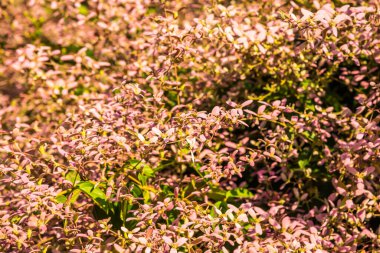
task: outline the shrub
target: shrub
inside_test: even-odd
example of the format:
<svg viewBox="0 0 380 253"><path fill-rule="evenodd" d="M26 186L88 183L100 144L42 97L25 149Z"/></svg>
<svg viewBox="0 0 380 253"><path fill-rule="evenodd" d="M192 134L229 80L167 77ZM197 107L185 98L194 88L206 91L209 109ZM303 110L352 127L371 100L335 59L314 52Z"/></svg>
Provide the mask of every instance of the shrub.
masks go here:
<svg viewBox="0 0 380 253"><path fill-rule="evenodd" d="M376 252L380 250L379 204L380 188L380 130L379 125L380 79L380 14L378 1L223 1L48 1L5 1L0 10L0 183L0 252L352 252Z"/></svg>

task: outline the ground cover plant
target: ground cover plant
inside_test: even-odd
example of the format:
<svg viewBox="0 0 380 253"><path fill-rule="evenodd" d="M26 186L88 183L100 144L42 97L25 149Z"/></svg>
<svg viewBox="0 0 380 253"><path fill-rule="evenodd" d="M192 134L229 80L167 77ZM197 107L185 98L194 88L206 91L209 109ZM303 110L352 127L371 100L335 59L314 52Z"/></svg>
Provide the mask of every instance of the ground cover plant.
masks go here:
<svg viewBox="0 0 380 253"><path fill-rule="evenodd" d="M0 1L0 252L314 252L380 252L380 113L380 2L376 0L313 0L218 1L214 0L114 0L14 1Z"/></svg>

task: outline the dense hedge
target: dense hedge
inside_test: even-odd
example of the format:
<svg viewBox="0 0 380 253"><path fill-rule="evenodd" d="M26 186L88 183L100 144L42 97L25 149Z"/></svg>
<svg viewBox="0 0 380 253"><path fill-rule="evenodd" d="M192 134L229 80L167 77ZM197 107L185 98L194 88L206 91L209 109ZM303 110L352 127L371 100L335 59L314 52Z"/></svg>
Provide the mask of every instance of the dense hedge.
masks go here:
<svg viewBox="0 0 380 253"><path fill-rule="evenodd" d="M375 252L380 251L380 113L380 4L378 0L307 1L303 0L228 1L204 0L159 1L151 0L121 0L9 1L1 1L0 16L0 252Z"/></svg>

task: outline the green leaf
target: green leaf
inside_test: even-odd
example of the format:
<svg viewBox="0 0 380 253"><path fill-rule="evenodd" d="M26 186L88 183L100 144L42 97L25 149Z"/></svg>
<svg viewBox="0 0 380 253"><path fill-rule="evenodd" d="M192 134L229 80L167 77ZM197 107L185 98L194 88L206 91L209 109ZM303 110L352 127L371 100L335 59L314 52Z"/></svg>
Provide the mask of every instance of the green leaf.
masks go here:
<svg viewBox="0 0 380 253"><path fill-rule="evenodd" d="M150 167L146 165L145 165L142 170L141 173L138 174L138 178L140 182L142 185L146 185L147 184L147 180L152 177L153 177L155 173L153 169Z"/></svg>
<svg viewBox="0 0 380 253"><path fill-rule="evenodd" d="M131 159L129 160L125 163L123 167L131 170L136 169L141 162L140 160L135 159Z"/></svg>
<svg viewBox="0 0 380 253"><path fill-rule="evenodd" d="M150 167L146 165L143 167L142 174L143 174L149 178L151 178L155 174L153 169Z"/></svg>
<svg viewBox="0 0 380 253"><path fill-rule="evenodd" d="M76 89L74 91L74 95L79 96L83 95L85 93L86 89L83 85L78 85Z"/></svg>
<svg viewBox="0 0 380 253"><path fill-rule="evenodd" d="M203 179L205 175L200 171L201 165L200 163L197 163L193 164L193 166L194 170L198 173L199 177L200 175Z"/></svg>
<svg viewBox="0 0 380 253"><path fill-rule="evenodd" d="M131 192L133 196L137 198L140 197L141 197L142 193L141 189L136 185L134 184L132 189Z"/></svg>
<svg viewBox="0 0 380 253"><path fill-rule="evenodd" d="M155 7L149 6L147 10L146 14L149 15L157 13L157 9Z"/></svg>
<svg viewBox="0 0 380 253"><path fill-rule="evenodd" d="M145 203L150 203L150 192L148 191L143 191L144 204Z"/></svg>
<svg viewBox="0 0 380 253"><path fill-rule="evenodd" d="M216 187L212 187L211 189L212 190L208 192L207 195L210 198L217 201L225 201L226 193L227 192L223 190Z"/></svg>
<svg viewBox="0 0 380 253"><path fill-rule="evenodd" d="M171 188L169 186L165 185L160 185L160 187L162 191L162 192L166 197L171 196L173 196L173 192Z"/></svg>
<svg viewBox="0 0 380 253"><path fill-rule="evenodd" d="M139 182L143 185L146 185L147 177L141 173L139 175L138 173L138 178Z"/></svg>
<svg viewBox="0 0 380 253"><path fill-rule="evenodd" d="M81 182L77 184L78 189L79 189L87 195L97 204L104 210L107 212L108 212L108 204L106 194L99 188L93 183L88 181L84 181L86 182Z"/></svg>
<svg viewBox="0 0 380 253"><path fill-rule="evenodd" d="M72 193L70 197L70 203L74 203L77 199L79 196L81 192L81 190L79 189L75 189Z"/></svg>
<svg viewBox="0 0 380 253"><path fill-rule="evenodd" d="M71 192L70 196L67 195L67 191L63 191L58 194L55 199L56 199L57 202L62 203L66 203L69 198L70 202L70 203L74 203L77 199L81 192L81 190L79 189L75 189L75 190Z"/></svg>
<svg viewBox="0 0 380 253"><path fill-rule="evenodd" d="M301 169L305 169L306 167L309 163L309 161L307 160L301 160L297 162L299 163L298 164Z"/></svg>
<svg viewBox="0 0 380 253"><path fill-rule="evenodd" d="M80 14L85 15L83 16L87 16L89 12L88 8L85 6L86 5L81 4L78 9Z"/></svg>
<svg viewBox="0 0 380 253"><path fill-rule="evenodd" d="M214 187L212 187L210 192L207 195L211 198L217 201L226 201L230 198L235 199L242 199L249 198L253 197L253 193L248 190L249 189L242 188L238 188L231 190L227 191Z"/></svg>
<svg viewBox="0 0 380 253"><path fill-rule="evenodd" d="M226 199L231 198L237 198L241 199L245 198L249 198L253 197L253 193L248 190L249 189L243 188L237 188L226 192Z"/></svg>
<svg viewBox="0 0 380 253"><path fill-rule="evenodd" d="M78 172L74 170L70 170L66 173L65 178L65 179L71 182L74 186L81 181L80 176Z"/></svg>
<svg viewBox="0 0 380 253"><path fill-rule="evenodd" d="M67 200L66 196L62 194L63 195L57 195L55 199L56 199L57 202L61 203L65 203Z"/></svg>

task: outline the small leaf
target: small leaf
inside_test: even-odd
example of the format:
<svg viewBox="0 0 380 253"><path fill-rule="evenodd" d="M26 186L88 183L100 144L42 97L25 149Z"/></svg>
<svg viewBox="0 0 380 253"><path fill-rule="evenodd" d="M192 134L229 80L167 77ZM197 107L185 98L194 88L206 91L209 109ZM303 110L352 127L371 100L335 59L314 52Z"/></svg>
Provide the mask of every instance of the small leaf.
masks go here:
<svg viewBox="0 0 380 253"><path fill-rule="evenodd" d="M253 193L251 192L247 189L243 188L237 188L226 192L226 198L239 198L237 199L249 198L253 197Z"/></svg>
<svg viewBox="0 0 380 253"><path fill-rule="evenodd" d="M266 105L261 105L258 109L257 113L260 114L261 114L265 111L266 107Z"/></svg>
<svg viewBox="0 0 380 253"><path fill-rule="evenodd" d="M219 116L220 111L220 107L219 106L215 106L217 107L214 107L211 113L213 114L211 115L218 116Z"/></svg>
<svg viewBox="0 0 380 253"><path fill-rule="evenodd" d="M159 136L163 135L162 134L162 133L158 128L154 127L152 128L152 132Z"/></svg>
<svg viewBox="0 0 380 253"><path fill-rule="evenodd" d="M163 236L162 238L164 242L170 245L173 244L173 241L171 240L172 239L166 236Z"/></svg>
<svg viewBox="0 0 380 253"><path fill-rule="evenodd" d="M140 160L135 159L131 159L127 161L124 165L125 168L132 169L136 169L137 167L141 162Z"/></svg>
<svg viewBox="0 0 380 253"><path fill-rule="evenodd" d="M72 193L70 197L70 203L74 203L77 199L79 196L81 192L81 190L79 189L75 189Z"/></svg>
<svg viewBox="0 0 380 253"><path fill-rule="evenodd" d="M251 104L252 104L253 100L248 100L244 102L241 106L242 108L247 106Z"/></svg>
<svg viewBox="0 0 380 253"><path fill-rule="evenodd" d="M55 199L56 199L57 202L61 203L65 203L67 200L66 195L65 197L62 193L62 195L57 195Z"/></svg>
<svg viewBox="0 0 380 253"><path fill-rule="evenodd" d="M313 14L313 13L305 9L301 8L301 12L303 16L304 19L306 19L312 16Z"/></svg>
<svg viewBox="0 0 380 253"><path fill-rule="evenodd" d="M140 140L144 142L145 140L144 136L142 134L138 133L137 135Z"/></svg>
<svg viewBox="0 0 380 253"><path fill-rule="evenodd" d="M263 232L260 224L258 223L256 223L255 228L256 233L260 235L262 235Z"/></svg>
<svg viewBox="0 0 380 253"><path fill-rule="evenodd" d="M299 163L298 164L301 169L304 170L309 163L309 161L307 160L301 160L297 162Z"/></svg>
<svg viewBox="0 0 380 253"><path fill-rule="evenodd" d="M150 178L150 177L154 176L154 170L149 166L145 165L143 168L142 173L145 175Z"/></svg>
<svg viewBox="0 0 380 253"><path fill-rule="evenodd" d="M87 16L89 12L88 8L85 6L85 5L81 4L78 9L79 13L85 16Z"/></svg>

